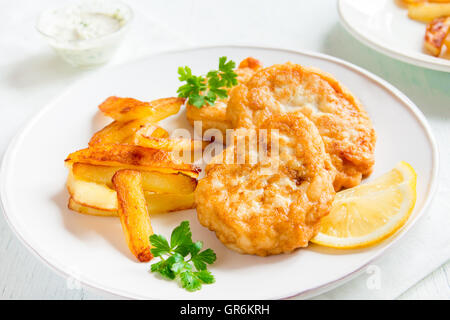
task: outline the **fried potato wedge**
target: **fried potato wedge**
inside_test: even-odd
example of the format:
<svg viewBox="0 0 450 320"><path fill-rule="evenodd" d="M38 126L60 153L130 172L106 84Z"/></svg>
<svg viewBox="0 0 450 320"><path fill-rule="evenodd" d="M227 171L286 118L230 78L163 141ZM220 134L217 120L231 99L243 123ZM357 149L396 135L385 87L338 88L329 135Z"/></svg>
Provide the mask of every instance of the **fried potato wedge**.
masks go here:
<svg viewBox="0 0 450 320"><path fill-rule="evenodd" d="M67 182L67 187L72 200L81 206L103 211L108 212L100 215L117 216L117 208L118 208L116 191L103 184L82 180L77 178L70 171ZM147 201L147 206L149 214L163 213L194 208L194 193L175 193L159 194L147 191L144 191L145 197ZM79 210L73 209L79 212ZM90 214L88 211L86 214Z"/></svg>
<svg viewBox="0 0 450 320"><path fill-rule="evenodd" d="M149 215L156 214L160 214L175 211L185 210L194 208L194 193L188 194L153 194L145 193ZM69 199L68 208L79 213L88 215L110 217L118 217L117 210L106 210L93 207L76 202L71 196Z"/></svg>
<svg viewBox="0 0 450 320"><path fill-rule="evenodd" d="M446 41L446 40L450 33L450 17L442 17L435 19L427 25L425 35L424 42L424 46L427 51L431 54L435 56L439 56Z"/></svg>
<svg viewBox="0 0 450 320"><path fill-rule="evenodd" d="M75 178L72 171L70 171L68 177L66 185L69 193L71 197L75 201L81 204L89 206L93 208L110 211L117 211L117 196L116 191L102 184L90 182Z"/></svg>
<svg viewBox="0 0 450 320"><path fill-rule="evenodd" d="M118 207L118 213L128 246L130 250L140 262L149 262L153 257L150 250L151 246L149 237L153 234L153 231L147 209L146 201L143 190L141 172L132 170L119 170L113 177L112 182L117 193Z"/></svg>
<svg viewBox="0 0 450 320"><path fill-rule="evenodd" d="M169 133L164 129L161 127L156 127L154 131L152 131L150 135L151 137L160 138L167 138L169 137ZM141 131L139 131L138 134L145 135L145 133Z"/></svg>
<svg viewBox="0 0 450 320"><path fill-rule="evenodd" d="M69 209L77 212L82 214L89 215L107 217L118 217L118 215L117 210L113 211L111 211L100 209L95 208L83 205L77 202L71 197L69 198L68 207Z"/></svg>
<svg viewBox="0 0 450 320"><path fill-rule="evenodd" d="M180 193L182 194L194 192L197 182L194 178L178 173L167 174L156 171L141 171L142 183L144 191L150 191L158 193ZM101 166L82 163L74 163L72 169L74 176L79 179L106 185L112 187L112 178L116 172L125 168L121 167Z"/></svg>
<svg viewBox="0 0 450 320"><path fill-rule="evenodd" d="M196 149L204 149L210 143L206 141L177 138L158 138L150 136L140 135L136 135L134 140L135 144L140 146L168 151L190 150L193 151Z"/></svg>
<svg viewBox="0 0 450 320"><path fill-rule="evenodd" d="M439 3L421 2L416 4L412 4L408 6L408 16L412 19L425 22L431 22L433 19L446 16L450 16L450 3Z"/></svg>
<svg viewBox="0 0 450 320"><path fill-rule="evenodd" d="M161 150L132 145L112 144L99 144L72 153L66 158L66 163L73 163L77 162L97 165L121 167L128 169L151 171L157 171L167 173L181 173L197 179L199 170L196 166L183 162L168 151Z"/></svg>
<svg viewBox="0 0 450 320"><path fill-rule="evenodd" d="M111 117L116 120L121 122L137 119L145 119L149 122L157 122L179 112L180 108L185 102L185 98L166 98L155 100L151 102L144 102L131 98L124 98L112 96L105 100L102 104L99 105L99 109L107 116Z"/></svg>
<svg viewBox="0 0 450 320"><path fill-rule="evenodd" d="M98 144L120 144L128 141L132 139L136 133L145 134L151 136L156 135L154 136L159 137L164 134L168 135L167 131L160 127L156 126L149 122L144 119L138 119L125 122L118 121L114 121L99 131L94 134L89 142L89 147Z"/></svg>
<svg viewBox="0 0 450 320"><path fill-rule="evenodd" d="M138 145L145 147L164 150L171 153L179 158L182 162L189 163L194 163L196 159L196 153L199 158L201 155L201 151L205 149L210 142L208 141L194 140L183 138L158 138L136 134L134 137L133 144Z"/></svg>
<svg viewBox="0 0 450 320"><path fill-rule="evenodd" d="M140 136L148 136L154 138L162 138L167 139L169 136L169 134L164 128L154 126L150 128L145 128L145 127L138 130L132 135L123 140L123 144L138 145L138 141Z"/></svg>
<svg viewBox="0 0 450 320"><path fill-rule="evenodd" d="M150 214L164 213L183 210L191 209L195 207L194 198L194 193L184 194L156 194L144 193L147 200L147 206Z"/></svg>
<svg viewBox="0 0 450 320"><path fill-rule="evenodd" d="M403 3L408 4L415 4L427 1L425 0L402 0Z"/></svg>
<svg viewBox="0 0 450 320"><path fill-rule="evenodd" d="M444 41L444 43L447 48L447 50L450 50L450 34L449 34Z"/></svg>

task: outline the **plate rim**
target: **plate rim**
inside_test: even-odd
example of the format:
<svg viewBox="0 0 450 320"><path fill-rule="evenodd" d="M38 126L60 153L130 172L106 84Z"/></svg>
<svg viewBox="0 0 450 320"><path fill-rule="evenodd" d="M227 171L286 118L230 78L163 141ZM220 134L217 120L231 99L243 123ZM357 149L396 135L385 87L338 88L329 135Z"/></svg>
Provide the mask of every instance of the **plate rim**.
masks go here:
<svg viewBox="0 0 450 320"><path fill-rule="evenodd" d="M364 34L360 32L349 23L345 18L343 11L344 6L348 0L338 0L337 5L339 19L341 23L345 30L351 34L356 39L370 48L396 60L416 66L432 70L450 73L450 59L448 62L445 60L439 62L438 60L424 60L407 53L404 53L398 50L388 48L380 43L364 36ZM431 56L428 58L436 58Z"/></svg>
<svg viewBox="0 0 450 320"><path fill-rule="evenodd" d="M3 215L14 234L24 245L29 251L52 270L66 279L70 277L76 279L82 286L107 295L111 295L127 299L149 299L148 297L125 290L117 289L96 283L90 279L83 280L81 275L76 275L55 263L48 257L42 256L34 246L27 241L23 231L19 231L12 220L8 208L6 184L7 170L21 141L30 129L47 111L51 109L76 86L87 78L131 64L167 54L188 52L200 50L233 48L240 49L254 49L278 51L308 56L321 59L341 65L369 79L384 88L395 98L401 101L404 106L417 120L423 128L432 150L432 171L430 175L430 185L422 207L412 220L405 226L377 253L363 263L360 267L337 279L305 290L297 291L278 296L270 296L262 299L288 299L294 297L305 298L314 296L332 289L350 280L361 272L369 265L380 257L406 234L409 230L424 214L428 209L437 189L437 180L439 169L439 152L437 143L428 121L418 107L407 96L394 86L385 80L365 69L339 58L325 54L308 50L301 50L287 47L265 46L250 44L219 44L217 45L195 46L187 46L176 49L160 51L117 65L100 69L93 73L83 76L69 86L60 94L55 97L40 110L34 114L16 134L10 142L2 158L0 170L0 204L3 210ZM150 299L159 299L157 296Z"/></svg>

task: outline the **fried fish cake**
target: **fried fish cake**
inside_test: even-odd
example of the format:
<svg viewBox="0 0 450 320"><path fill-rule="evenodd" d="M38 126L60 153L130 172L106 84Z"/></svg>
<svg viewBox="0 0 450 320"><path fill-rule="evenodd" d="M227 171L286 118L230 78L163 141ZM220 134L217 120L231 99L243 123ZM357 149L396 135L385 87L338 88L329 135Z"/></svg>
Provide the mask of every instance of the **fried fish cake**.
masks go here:
<svg viewBox="0 0 450 320"><path fill-rule="evenodd" d="M188 104L186 107L186 116L189 122L193 125L195 121L202 121L202 130L203 132L209 129L219 129L225 136L226 130L232 128L232 127L226 116L226 111L228 98L223 99L218 99L215 104L210 106L208 105L198 108ZM259 61L251 57L248 57L241 62L235 71L238 75L237 79L239 83L244 83L249 80L254 73L262 67Z"/></svg>
<svg viewBox="0 0 450 320"><path fill-rule="evenodd" d="M242 253L264 256L289 252L300 247L306 247L309 241L318 231L320 218L328 214L335 194L333 186L334 172L328 155L325 151L323 142L314 124L302 115L273 116L260 126L268 130L267 149L268 158L264 161L260 158L253 165L249 160L250 155L259 152L250 146L245 148L245 163L239 164L229 162L221 163L217 160L229 159L224 153L233 154L236 160L239 146L234 144L226 149L206 167L206 177L200 180L195 191L195 199L199 221L204 226L215 232L217 236L227 247ZM239 135L250 135L249 130L236 130L236 141L246 140ZM257 135L261 135L260 129ZM260 142L260 148L264 143Z"/></svg>
<svg viewBox="0 0 450 320"><path fill-rule="evenodd" d="M311 120L318 129L337 173L334 185L336 191L358 185L363 177L368 176L373 170L376 135L368 115L359 101L331 75L314 68L306 67L290 63L281 65L275 65L258 71L247 83L243 83L231 89L227 110L227 117L234 128L244 127L249 128L261 126L264 121L273 115L284 114L303 114Z"/></svg>

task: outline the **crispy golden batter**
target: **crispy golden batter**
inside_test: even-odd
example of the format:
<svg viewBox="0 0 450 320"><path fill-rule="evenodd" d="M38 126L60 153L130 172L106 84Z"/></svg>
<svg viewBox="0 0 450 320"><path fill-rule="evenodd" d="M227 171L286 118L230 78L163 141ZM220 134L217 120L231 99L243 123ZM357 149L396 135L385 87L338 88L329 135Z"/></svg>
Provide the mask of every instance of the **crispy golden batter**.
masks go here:
<svg viewBox="0 0 450 320"><path fill-rule="evenodd" d="M269 133L268 145L270 161L262 161L252 164L247 161L243 164L218 164L218 158L223 159L225 153L230 152L236 156L238 146L232 145L214 159L206 168L206 177L199 181L195 194L198 217L201 224L214 231L219 239L228 247L239 252L263 256L288 252L300 247L306 247L309 241L317 232L320 219L329 212L335 194L332 183L334 170L324 149L323 142L315 126L304 116L286 115L271 118L260 127L267 129L278 129L278 135ZM242 140L238 135L248 135L247 130L238 130L236 141ZM279 141L279 152L275 154L274 141ZM246 156L255 152L248 146Z"/></svg>
<svg viewBox="0 0 450 320"><path fill-rule="evenodd" d="M330 155L333 165L337 169L337 173L334 185L336 191L344 187L352 187L360 183L362 177L370 174L374 163L374 154L376 135L366 111L356 98L332 76L319 70L290 63L275 65L258 71L247 83L239 85L231 90L227 110L227 116L234 128L244 127L249 128L261 126L264 121L273 115L282 114L304 114L316 125L324 142L326 150Z"/></svg>
<svg viewBox="0 0 450 320"><path fill-rule="evenodd" d="M205 106L201 108L197 108L191 105L186 105L186 115L189 122L193 125L195 121L202 121L202 130L203 132L209 129L219 129L225 136L226 130L232 128L232 127L226 116L226 111L228 98L217 100L215 104L211 106ZM254 73L262 67L259 61L251 57L248 57L241 62L239 66L235 71L238 75L238 83L244 83L249 80Z"/></svg>

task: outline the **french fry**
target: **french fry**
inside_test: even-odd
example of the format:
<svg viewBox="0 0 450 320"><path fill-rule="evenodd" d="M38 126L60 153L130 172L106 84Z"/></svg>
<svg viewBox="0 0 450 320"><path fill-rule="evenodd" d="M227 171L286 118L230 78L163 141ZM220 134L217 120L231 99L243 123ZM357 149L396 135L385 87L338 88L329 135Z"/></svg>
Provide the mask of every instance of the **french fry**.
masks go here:
<svg viewBox="0 0 450 320"><path fill-rule="evenodd" d="M169 213L169 212L185 210L194 208L194 193L181 195L182 194L153 194L145 193L149 215L158 214ZM68 208L82 214L89 215L111 217L118 217L117 209L112 211L93 207L86 204L77 203L71 196L69 199ZM153 201L150 204L149 201Z"/></svg>
<svg viewBox="0 0 450 320"><path fill-rule="evenodd" d="M100 209L95 208L83 205L77 202L71 197L70 196L68 204L68 208L72 210L82 214L89 215L107 217L118 217L118 215L117 210L113 211L111 211Z"/></svg>
<svg viewBox="0 0 450 320"><path fill-rule="evenodd" d="M149 262L153 257L150 250L151 246L149 238L153 233L142 185L142 178L139 171L127 170L119 170L113 177L112 182L117 193L118 207L118 213L129 249L136 257L140 262Z"/></svg>
<svg viewBox="0 0 450 320"><path fill-rule="evenodd" d="M425 22L429 22L436 18L446 16L450 16L450 3L438 3L420 2L422 3L412 4L408 6L408 16L412 19Z"/></svg>
<svg viewBox="0 0 450 320"><path fill-rule="evenodd" d="M181 138L156 138L151 136L139 135L135 135L134 144L145 147L150 148L159 149L167 151L175 151L188 150L193 151L197 148L204 150L203 149L210 143L206 141L185 139Z"/></svg>
<svg viewBox="0 0 450 320"><path fill-rule="evenodd" d="M138 132L144 132L152 134L152 132L157 131L158 135L160 134L158 127L148 122L144 119L138 119L132 120L126 122L114 121L99 131L94 134L89 142L89 147L98 144L119 144L124 142L134 136Z"/></svg>
<svg viewBox="0 0 450 320"><path fill-rule="evenodd" d="M157 138L167 138L169 137L169 133L164 129L161 127L156 127L155 130L152 131L150 136ZM136 133L143 135L141 134L145 135L145 133L141 131L139 131Z"/></svg>
<svg viewBox="0 0 450 320"><path fill-rule="evenodd" d="M105 185L92 182L90 182L75 178L71 170L68 176L66 185L71 198L78 203L102 210L113 211L117 210L117 195L115 190L109 188Z"/></svg>
<svg viewBox="0 0 450 320"><path fill-rule="evenodd" d="M72 172L69 172L67 183L67 187L72 200L81 206L91 208L97 210L106 211L107 213L100 215L117 216L117 208L118 208L116 191L103 184L81 180L74 176ZM159 194L147 191L144 191L145 197L147 201L147 205L149 214L163 213L188 209L194 208L194 193L187 193Z"/></svg>
<svg viewBox="0 0 450 320"><path fill-rule="evenodd" d="M176 173L174 174L167 174L155 171L141 171L143 187L144 191L150 191L158 193L191 193L195 190L196 184L196 179L185 175ZM108 186L112 186L112 178L116 172L125 168L121 167L102 166L80 163L74 163L72 169L75 177L82 180L94 182L100 184L104 184Z"/></svg>
<svg viewBox="0 0 450 320"><path fill-rule="evenodd" d="M166 213L176 211L191 209L195 207L194 197L194 193L184 194L156 194L144 193L147 200L147 206L150 214Z"/></svg>
<svg viewBox="0 0 450 320"><path fill-rule="evenodd" d="M99 144L75 152L70 154L65 161L67 163L73 163L77 162L97 165L121 167L128 169L151 171L155 171L167 173L182 173L194 178L198 178L199 169L195 166L181 161L169 152L162 150L147 148L141 146L112 144Z"/></svg>
<svg viewBox="0 0 450 320"><path fill-rule="evenodd" d="M155 100L151 102L144 102L131 98L122 98L113 96L106 99L103 103L99 105L99 109L107 116L111 117L116 120L121 122L137 119L145 119L149 122L155 123L174 114L178 113L185 100L184 98L166 98Z"/></svg>
<svg viewBox="0 0 450 320"><path fill-rule="evenodd" d="M447 47L447 51L449 51L450 49L450 34L448 35L447 36L444 41L445 46Z"/></svg>
<svg viewBox="0 0 450 320"><path fill-rule="evenodd" d="M402 0L403 3L408 4L415 4L423 2L426 2L426 0Z"/></svg>
<svg viewBox="0 0 450 320"><path fill-rule="evenodd" d="M189 163L195 162L195 151L198 150L198 151L203 150L210 142L198 140L194 140L182 138L158 138L140 135L136 134L134 137L133 144L138 145L145 147L164 150L170 152L175 155L184 162Z"/></svg>
<svg viewBox="0 0 450 320"><path fill-rule="evenodd" d="M437 18L428 24L426 29L424 45L426 50L430 52L433 56L439 56L441 52L444 45L445 41L450 33L450 17L443 17L441 18Z"/></svg>

